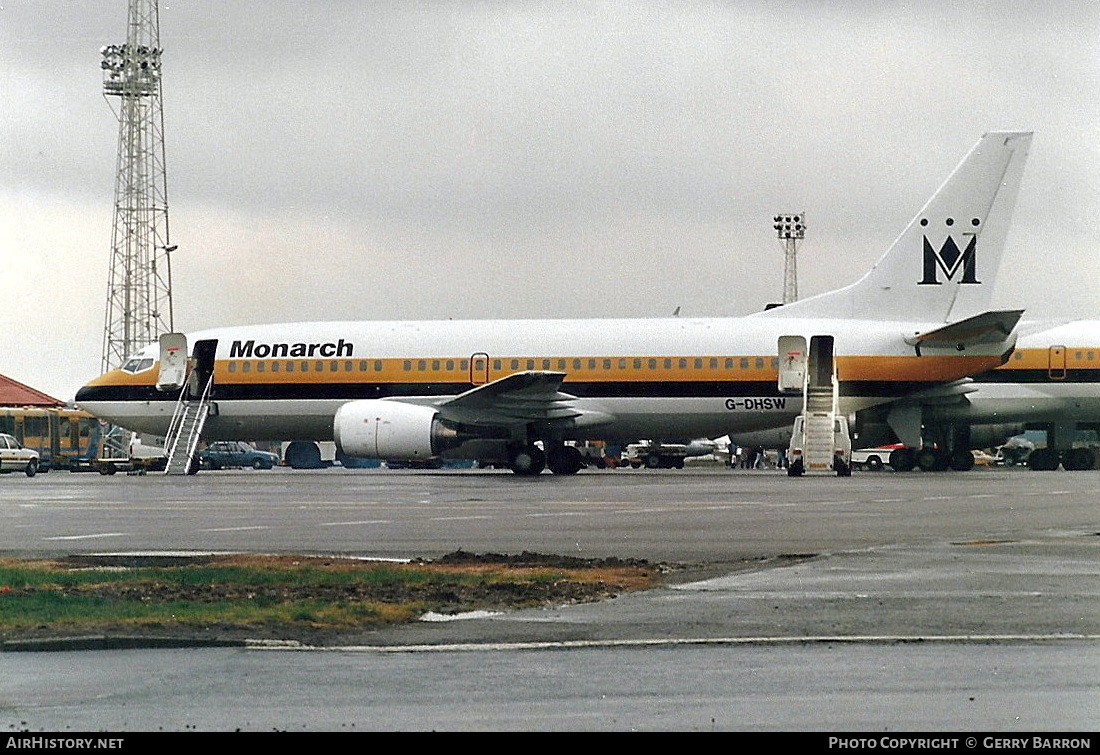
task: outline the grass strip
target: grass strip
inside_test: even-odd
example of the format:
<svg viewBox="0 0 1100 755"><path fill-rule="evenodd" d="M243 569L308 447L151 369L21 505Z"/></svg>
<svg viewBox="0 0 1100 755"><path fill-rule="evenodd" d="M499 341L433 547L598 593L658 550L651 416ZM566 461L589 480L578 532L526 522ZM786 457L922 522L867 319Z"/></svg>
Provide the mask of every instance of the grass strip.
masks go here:
<svg viewBox="0 0 1100 755"><path fill-rule="evenodd" d="M434 562L395 563L324 557L228 555L198 558L185 565L120 567L89 564L83 559L27 561L0 558L0 639L128 631L254 631L261 635L294 635L303 631L363 629L416 620L424 612L453 613L472 610L502 610L598 600L655 585L659 570L645 562L585 561L532 554L480 557L459 552Z"/></svg>

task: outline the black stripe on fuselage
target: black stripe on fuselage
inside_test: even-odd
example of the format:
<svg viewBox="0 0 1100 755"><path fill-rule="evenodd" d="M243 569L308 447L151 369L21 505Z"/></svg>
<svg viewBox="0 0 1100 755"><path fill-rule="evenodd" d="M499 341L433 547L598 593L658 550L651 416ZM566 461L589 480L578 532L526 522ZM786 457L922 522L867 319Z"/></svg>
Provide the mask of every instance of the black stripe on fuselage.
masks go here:
<svg viewBox="0 0 1100 755"><path fill-rule="evenodd" d="M212 400L264 401L269 400L346 400L457 395L474 388L470 383L264 383L215 383L212 393ZM759 381L732 381L564 382L561 392L580 398L598 399L603 398L706 398L791 396L779 393L775 380ZM159 392L152 386L112 386L100 385L83 387L77 395L77 403L101 401L176 401L176 394ZM840 394L845 397L854 396L878 398L900 397L930 387L934 383L914 382L847 381L841 383Z"/></svg>
<svg viewBox="0 0 1100 755"><path fill-rule="evenodd" d="M1037 369L1011 369L1002 367L974 378L974 383L1066 384L1091 384L1100 383L1100 369L1071 369L1059 370Z"/></svg>

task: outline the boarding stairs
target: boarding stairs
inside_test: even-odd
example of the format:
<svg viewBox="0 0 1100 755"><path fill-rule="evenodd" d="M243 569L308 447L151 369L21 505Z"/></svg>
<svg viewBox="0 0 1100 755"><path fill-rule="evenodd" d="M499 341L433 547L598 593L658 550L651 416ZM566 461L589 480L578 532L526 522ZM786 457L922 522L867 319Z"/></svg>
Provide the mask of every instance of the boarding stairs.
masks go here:
<svg viewBox="0 0 1100 755"><path fill-rule="evenodd" d="M193 466L198 443L206 420L210 412L211 403L210 398L213 375L207 381L199 398L194 398L190 390L190 385L185 384L180 393L166 441L167 461L164 474L171 475L180 475L193 474L197 469Z"/></svg>
<svg viewBox="0 0 1100 755"><path fill-rule="evenodd" d="M807 385L804 391L804 426L803 463L806 471L829 470L833 469L835 446L834 428L837 411L837 393L835 380L829 385Z"/></svg>

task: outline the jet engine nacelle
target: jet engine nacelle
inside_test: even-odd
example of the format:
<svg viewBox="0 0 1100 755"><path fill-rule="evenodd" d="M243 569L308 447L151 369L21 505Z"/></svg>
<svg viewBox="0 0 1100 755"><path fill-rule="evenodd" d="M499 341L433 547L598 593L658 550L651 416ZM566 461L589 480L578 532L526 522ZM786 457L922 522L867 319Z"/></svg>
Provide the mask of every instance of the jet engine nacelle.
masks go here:
<svg viewBox="0 0 1100 755"><path fill-rule="evenodd" d="M436 456L457 437L455 431L440 420L437 410L431 407L393 401L366 399L347 403L339 408L334 418L334 439L343 456L403 460L424 460Z"/></svg>

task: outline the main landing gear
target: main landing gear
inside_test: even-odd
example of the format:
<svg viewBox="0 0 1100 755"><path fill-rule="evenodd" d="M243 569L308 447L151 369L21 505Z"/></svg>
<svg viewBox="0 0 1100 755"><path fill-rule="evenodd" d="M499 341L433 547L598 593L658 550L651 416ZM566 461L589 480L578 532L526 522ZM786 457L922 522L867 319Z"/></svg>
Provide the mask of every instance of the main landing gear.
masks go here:
<svg viewBox="0 0 1100 755"><path fill-rule="evenodd" d="M561 444L552 444L545 453L538 445L530 444L510 450L507 466L518 475L531 476L540 474L546 467L553 473L559 475L570 475L575 474L584 467L583 456L578 448Z"/></svg>
<svg viewBox="0 0 1100 755"><path fill-rule="evenodd" d="M963 448L950 451L943 449L930 447L918 448L898 448L891 452L889 459L889 464L894 471L905 472L918 468L924 471L944 471L950 469L956 471L969 471L974 465L974 456L968 449Z"/></svg>
<svg viewBox="0 0 1100 755"><path fill-rule="evenodd" d="M1096 458L1092 450L1088 448L1074 448L1059 452L1058 450L1047 447L1032 451L1027 460L1028 467L1035 471L1055 471L1060 464L1066 471L1074 471L1091 470L1096 466Z"/></svg>

